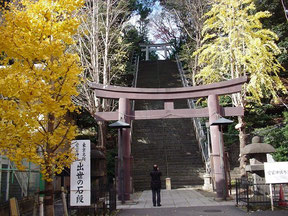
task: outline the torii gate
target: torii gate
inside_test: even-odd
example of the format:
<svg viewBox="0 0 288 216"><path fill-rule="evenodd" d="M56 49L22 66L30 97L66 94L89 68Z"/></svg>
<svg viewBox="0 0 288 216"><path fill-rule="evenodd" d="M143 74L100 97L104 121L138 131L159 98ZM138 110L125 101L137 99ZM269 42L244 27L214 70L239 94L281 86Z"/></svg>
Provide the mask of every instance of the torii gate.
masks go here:
<svg viewBox="0 0 288 216"><path fill-rule="evenodd" d="M244 111L243 107L221 107L219 103L218 96L236 93L241 91L243 84L247 81L247 77L241 77L236 79L205 85L192 87L172 88L135 88L111 86L105 86L100 84L92 83L89 84L91 88L96 92L96 96L100 98L119 99L119 110L112 112L98 112L96 116L96 121L105 121L120 120L129 124L133 120L175 118L182 118L205 117L209 117L210 128L211 136L213 167L216 185L217 198L227 199L227 189L225 173L223 167L223 152L224 146L222 136L218 125L210 125L214 122L221 116L240 116L244 115ZM131 170L130 164L131 156L131 144L130 129L124 128L122 134L122 139L118 143L118 154L121 149L124 159L124 192L122 192L120 184L118 184L118 191L124 194L124 199L129 201L131 190L130 176ZM173 100L180 99L200 98L201 97L208 97L208 108L192 109L174 109L174 104ZM164 100L164 110L140 110L132 111L130 107L130 100ZM118 176L120 176L119 170L119 164L118 167ZM121 147L119 143L123 143ZM118 195L122 198L122 194Z"/></svg>
<svg viewBox="0 0 288 216"><path fill-rule="evenodd" d="M149 51L154 48L157 51L164 51L164 58L167 59L168 55L168 50L171 50L172 45L169 43L161 43L157 44L140 44L140 47L144 49L142 49L140 50L145 52L145 61L149 61Z"/></svg>

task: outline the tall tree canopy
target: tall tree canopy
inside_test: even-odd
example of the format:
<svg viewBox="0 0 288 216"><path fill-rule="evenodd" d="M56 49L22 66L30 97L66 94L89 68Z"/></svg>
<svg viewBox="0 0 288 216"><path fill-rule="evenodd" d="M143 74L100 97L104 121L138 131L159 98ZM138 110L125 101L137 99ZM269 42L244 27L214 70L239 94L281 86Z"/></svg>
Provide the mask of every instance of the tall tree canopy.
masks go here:
<svg viewBox="0 0 288 216"><path fill-rule="evenodd" d="M74 97L74 102L85 109L94 117L99 110L103 110L107 111L116 107L112 100L100 100L90 88L87 82L103 83L101 84L108 85L117 82L126 69L126 63L128 60L128 49L129 45L124 40L122 31L124 27L124 23L132 13L131 8L131 4L135 1L115 0L100 1L94 0L86 3L84 7L81 10L82 18L80 27L78 31L77 38L78 42L77 46L77 50L81 58L81 63L84 69L83 73L81 74L83 81L78 89L80 93L78 97ZM105 148L106 126L101 122L99 122L98 144L104 148Z"/></svg>
<svg viewBox="0 0 288 216"><path fill-rule="evenodd" d="M211 10L205 14L206 19L203 30L204 37L202 41L203 45L194 55L199 55L199 63L201 67L201 72L197 75L199 83L209 83L232 79L247 75L250 81L244 86L241 94L236 94L232 96L232 103L236 106L246 106L247 101L252 101L261 102L261 98L269 96L277 98L277 91L287 92L278 75L282 67L276 58L281 52L275 42L278 38L276 34L267 29L264 29L261 23L261 19L271 16L269 12L255 12L255 6L252 0L213 0L211 4ZM245 146L245 135L243 118L239 116L240 129L239 133L240 139L240 149ZM243 167L244 161L243 157L241 163L242 173L244 173Z"/></svg>
<svg viewBox="0 0 288 216"><path fill-rule="evenodd" d="M73 104L71 97L77 94L76 88L79 83L79 76L81 69L78 55L72 50L75 43L73 36L76 32L80 21L76 15L77 9L83 5L83 0L63 0L59 1L51 0L23 0L15 4L9 4L9 10L3 11L3 20L0 26L0 47L1 51L0 62L1 67L0 72L0 148L1 154L7 155L21 169L23 158L40 166L41 171L46 182L46 189L52 193L53 189L52 181L55 173L61 173L64 166L69 166L74 159L70 143L76 134L76 128L69 120L67 113L75 111L77 107ZM53 215L53 209L50 205L47 215Z"/></svg>
<svg viewBox="0 0 288 216"><path fill-rule="evenodd" d="M176 50L180 51L179 53L182 61L184 62L184 66L190 73L191 84L195 86L196 84L196 76L199 72L198 59L198 55L192 55L194 51L201 48L202 44L202 36L203 24L205 20L202 16L208 11L209 5L209 0L181 0L177 1L169 0L160 0L161 4L172 14L174 15L174 19L178 21L174 22L178 24L178 29L180 32L179 42L178 40Z"/></svg>
<svg viewBox="0 0 288 216"><path fill-rule="evenodd" d="M287 11L285 17L285 13L284 9L286 10L288 9L288 2L283 0L255 0L255 3L257 11L261 11L266 10L270 12L271 16L267 19L263 20L263 24L264 28L268 28L270 29L278 35L279 39L277 43L282 52L278 57L279 62L280 62L287 71L288 68L288 54L287 56L288 48L288 28L286 16L288 15ZM287 73L285 74L281 73L281 77L288 77ZM282 2L286 5L285 8L283 8Z"/></svg>

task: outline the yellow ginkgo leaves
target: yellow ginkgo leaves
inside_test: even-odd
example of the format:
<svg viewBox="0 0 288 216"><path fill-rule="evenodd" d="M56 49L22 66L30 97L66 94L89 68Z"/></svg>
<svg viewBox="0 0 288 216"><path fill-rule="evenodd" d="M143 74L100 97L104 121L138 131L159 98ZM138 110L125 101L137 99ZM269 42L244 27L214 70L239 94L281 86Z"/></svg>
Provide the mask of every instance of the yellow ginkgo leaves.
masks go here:
<svg viewBox="0 0 288 216"><path fill-rule="evenodd" d="M60 173L64 166L69 166L74 159L70 146L70 142L76 134L76 130L68 114L78 108L73 104L71 97L78 94L76 88L80 81L79 76L82 70L79 63L79 58L72 47L75 43L73 37L80 22L76 12L83 4L84 0L65 0L61 1L49 0L23 0L16 4L10 4L10 9L2 12L2 22L0 26L0 115L0 151L21 167L21 160L26 159L40 166L45 179L51 181L55 173Z"/></svg>

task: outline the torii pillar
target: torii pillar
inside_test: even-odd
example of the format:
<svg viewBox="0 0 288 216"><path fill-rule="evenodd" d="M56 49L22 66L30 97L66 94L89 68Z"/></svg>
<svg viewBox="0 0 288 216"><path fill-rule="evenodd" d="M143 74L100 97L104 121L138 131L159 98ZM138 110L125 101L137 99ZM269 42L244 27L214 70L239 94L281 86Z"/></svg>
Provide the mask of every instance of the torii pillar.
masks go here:
<svg viewBox="0 0 288 216"><path fill-rule="evenodd" d="M117 136L122 140L119 140L118 145L118 191L121 193L118 193L119 197L120 200L122 196L121 192L122 194L124 191L124 200L128 200L130 199L131 187L131 129L129 128L124 128L123 127L121 136ZM130 119L131 112L131 108L129 99L124 98L120 98L119 101L119 111L118 120L126 123L131 124L131 117ZM123 159L123 167L120 167L121 161L120 162L121 158L120 159L119 155L122 155ZM122 176L123 185L121 185L120 181L119 181ZM124 168L122 171L120 170ZM122 174L120 173L123 172Z"/></svg>
<svg viewBox="0 0 288 216"><path fill-rule="evenodd" d="M212 150L212 154L211 154L213 162L213 173L215 177L216 188L217 198L222 199L226 199L228 195L228 191L226 179L226 173L224 157L224 150L223 135L221 131L220 130L218 125L210 125L214 122L218 119L219 119L220 113L220 107L219 102L218 95L209 95L208 98L209 121L210 126Z"/></svg>

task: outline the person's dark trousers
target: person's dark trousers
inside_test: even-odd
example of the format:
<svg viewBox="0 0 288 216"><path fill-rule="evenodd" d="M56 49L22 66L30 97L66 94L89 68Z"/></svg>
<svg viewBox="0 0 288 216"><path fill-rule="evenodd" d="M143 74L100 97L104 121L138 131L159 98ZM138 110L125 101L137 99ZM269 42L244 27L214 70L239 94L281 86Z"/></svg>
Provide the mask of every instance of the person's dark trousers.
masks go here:
<svg viewBox="0 0 288 216"><path fill-rule="evenodd" d="M157 205L160 206L161 204L160 189L152 189L152 197L153 205L156 206L156 196L157 198Z"/></svg>

